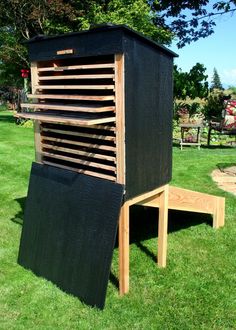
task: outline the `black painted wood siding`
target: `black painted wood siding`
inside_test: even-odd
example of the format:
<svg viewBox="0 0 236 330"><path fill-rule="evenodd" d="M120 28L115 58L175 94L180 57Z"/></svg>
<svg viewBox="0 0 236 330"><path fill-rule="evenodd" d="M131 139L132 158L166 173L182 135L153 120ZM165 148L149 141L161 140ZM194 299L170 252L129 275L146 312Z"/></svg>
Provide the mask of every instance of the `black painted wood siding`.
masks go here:
<svg viewBox="0 0 236 330"><path fill-rule="evenodd" d="M126 153L126 199L133 197L156 188L171 181L172 165L172 127L173 89L172 76L173 58L165 53L160 51L158 52L148 45L132 37L126 38L125 63L125 121Z"/></svg>

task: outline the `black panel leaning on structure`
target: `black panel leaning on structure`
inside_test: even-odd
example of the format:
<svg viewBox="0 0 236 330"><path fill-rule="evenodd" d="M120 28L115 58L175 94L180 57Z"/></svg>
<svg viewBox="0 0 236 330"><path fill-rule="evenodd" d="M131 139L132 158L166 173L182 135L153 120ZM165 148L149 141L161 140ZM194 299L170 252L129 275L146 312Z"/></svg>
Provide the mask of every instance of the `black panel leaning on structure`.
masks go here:
<svg viewBox="0 0 236 330"><path fill-rule="evenodd" d="M33 271L36 275L44 277L57 285L65 291L79 297L86 304L100 308L104 307L114 245L123 193L123 186L106 180L99 179L70 171L50 166L33 163L31 173L25 212L18 260L19 264Z"/></svg>

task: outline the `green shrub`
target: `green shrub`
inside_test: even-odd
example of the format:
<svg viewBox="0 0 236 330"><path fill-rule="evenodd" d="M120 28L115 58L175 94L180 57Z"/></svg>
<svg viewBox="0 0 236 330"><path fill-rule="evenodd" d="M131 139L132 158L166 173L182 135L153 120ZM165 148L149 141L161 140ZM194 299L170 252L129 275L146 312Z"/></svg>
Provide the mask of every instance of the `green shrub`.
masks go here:
<svg viewBox="0 0 236 330"><path fill-rule="evenodd" d="M204 107L204 114L207 119L211 119L213 117L220 119L222 116L222 111L224 108L224 101L226 97L225 96L222 91L214 89L209 95L207 99L207 101Z"/></svg>

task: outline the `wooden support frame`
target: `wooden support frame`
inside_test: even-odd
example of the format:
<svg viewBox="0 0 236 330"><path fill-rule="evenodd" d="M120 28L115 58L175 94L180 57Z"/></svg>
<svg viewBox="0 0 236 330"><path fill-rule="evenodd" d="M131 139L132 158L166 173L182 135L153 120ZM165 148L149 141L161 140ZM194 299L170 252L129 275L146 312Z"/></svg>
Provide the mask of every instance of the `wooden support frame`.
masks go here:
<svg viewBox="0 0 236 330"><path fill-rule="evenodd" d="M35 161L39 163L42 163L42 151L41 134L40 121L36 120L34 122L34 134L35 152ZM32 89L32 93L34 93L36 92L36 88L35 87L38 83L39 79L38 72L37 62L32 62L31 65L31 79Z"/></svg>
<svg viewBox="0 0 236 330"><path fill-rule="evenodd" d="M115 84L116 88L115 93L116 115L116 147L117 169L117 182L125 185L125 103L124 98L125 94L124 85L125 84L124 79L124 54L115 54Z"/></svg>
<svg viewBox="0 0 236 330"><path fill-rule="evenodd" d="M143 205L142 203L148 199L156 198L157 196L160 198L159 211L159 224L158 247L158 255L157 260L158 266L162 267L166 267L167 245L167 237L168 215L168 184L152 191L138 196L124 203L121 209L120 217L119 222L119 291L121 296L129 292L129 287L129 206L136 204Z"/></svg>
<svg viewBox="0 0 236 330"><path fill-rule="evenodd" d="M159 208L158 240L158 255L157 262L159 267L166 267L167 253L167 241L168 219L168 209L172 209L186 211L211 214L213 217L213 228L219 228L224 226L225 216L225 198L221 197L193 191L181 188L165 185L155 190L136 197L124 203L121 210L119 224L119 291L121 296L129 292L129 206L136 204L148 207L152 207Z"/></svg>
<svg viewBox="0 0 236 330"><path fill-rule="evenodd" d="M225 210L225 198L194 191L177 187L171 186L169 187L168 208L169 209L187 211L201 213L211 214L213 217L213 227L218 228L224 226ZM155 198L144 200L142 205L152 207L159 207L161 202L159 195Z"/></svg>

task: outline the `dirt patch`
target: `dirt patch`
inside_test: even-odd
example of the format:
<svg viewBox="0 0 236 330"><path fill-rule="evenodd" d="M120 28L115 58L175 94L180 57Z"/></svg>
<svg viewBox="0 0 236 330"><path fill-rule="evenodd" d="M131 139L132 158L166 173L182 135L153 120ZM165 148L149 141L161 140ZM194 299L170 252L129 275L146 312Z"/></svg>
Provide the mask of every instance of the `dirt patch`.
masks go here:
<svg viewBox="0 0 236 330"><path fill-rule="evenodd" d="M213 171L211 175L213 180L218 184L218 187L222 189L235 195L236 197L236 166L232 166L227 168L221 169L217 169Z"/></svg>

